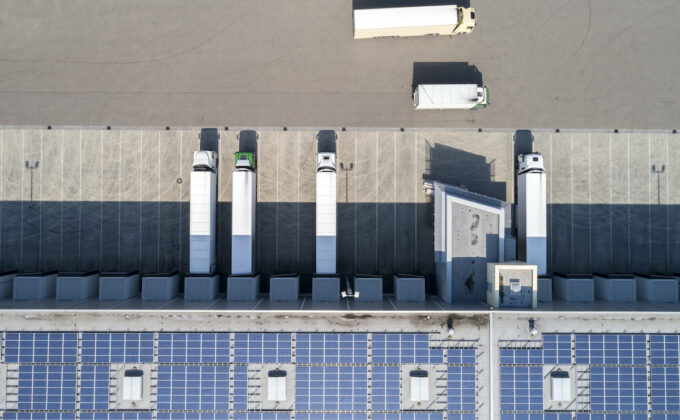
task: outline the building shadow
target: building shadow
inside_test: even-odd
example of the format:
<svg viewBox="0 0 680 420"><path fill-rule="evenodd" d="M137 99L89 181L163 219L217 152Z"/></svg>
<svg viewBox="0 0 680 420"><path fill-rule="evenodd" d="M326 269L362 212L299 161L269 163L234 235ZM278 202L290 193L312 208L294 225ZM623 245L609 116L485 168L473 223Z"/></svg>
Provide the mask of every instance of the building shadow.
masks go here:
<svg viewBox="0 0 680 420"><path fill-rule="evenodd" d="M412 90L421 84L476 84L479 86L483 86L483 78L481 73L476 66L466 62L413 62L413 69Z"/></svg>
<svg viewBox="0 0 680 420"><path fill-rule="evenodd" d="M423 174L423 179L436 181L463 188L475 193L480 194L508 202L506 182L495 182L495 161L487 162L486 157L459 149L436 143L428 146L429 150L429 173Z"/></svg>
<svg viewBox="0 0 680 420"><path fill-rule="evenodd" d="M2 226L0 271L32 272L58 270L64 272L95 271L139 271L143 274L178 271L183 275L189 271L189 202L129 202L27 201L2 201ZM650 274L680 272L680 205L574 204L548 204L548 272L589 273L637 272ZM337 264L339 274L346 278L356 273L375 274L383 276L385 293L393 292L392 273L422 274L428 281L428 290L435 293L437 289L433 234L433 204L426 202L338 203ZM301 273L301 293L311 293L311 277L315 270L315 203L289 203L261 202L258 217L263 219L255 241L259 244L258 269L262 277L261 292L267 292L269 275L273 273ZM496 260L499 249L488 247L496 243L495 237L486 237L486 255L484 259L477 253L459 255L455 265L454 300L480 300L484 282L484 260ZM225 278L231 271L231 202L218 202L216 258L219 273ZM274 217L263 218L277 212L279 224Z"/></svg>

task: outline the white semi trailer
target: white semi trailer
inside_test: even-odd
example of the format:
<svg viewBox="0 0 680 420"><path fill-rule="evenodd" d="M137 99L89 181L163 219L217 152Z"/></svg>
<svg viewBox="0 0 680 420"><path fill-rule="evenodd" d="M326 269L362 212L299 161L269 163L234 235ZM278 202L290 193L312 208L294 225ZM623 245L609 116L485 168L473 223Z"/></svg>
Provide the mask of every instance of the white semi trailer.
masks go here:
<svg viewBox="0 0 680 420"><path fill-rule="evenodd" d="M215 256L216 205L216 197L217 193L216 180L217 154L212 151L194 151L193 168L191 175L190 200L190 273L201 274L211 274L216 270Z"/></svg>
<svg viewBox="0 0 680 420"><path fill-rule="evenodd" d="M435 6L398 7L373 9L358 9L353 11L354 23L354 39L360 39L382 37L401 37L431 35L445 35L468 34L474 29L476 23L475 10L471 8L465 8L454 5L440 5Z"/></svg>
<svg viewBox="0 0 680 420"><path fill-rule="evenodd" d="M240 152L235 154L235 169L232 174L232 229L231 258L232 274L237 275L251 274L255 272L256 196L255 154Z"/></svg>
<svg viewBox="0 0 680 420"><path fill-rule="evenodd" d="M518 155L517 183L518 195L517 223L518 229L518 259L538 266L538 275L547 274L547 231L546 208L546 176L542 155L537 153Z"/></svg>
<svg viewBox="0 0 680 420"><path fill-rule="evenodd" d="M489 102L488 97L488 91L486 87L473 84L420 84L415 89L413 93L413 97L415 109L420 110L426 109L430 110L439 109L468 109L483 108L487 106Z"/></svg>
<svg viewBox="0 0 680 420"><path fill-rule="evenodd" d="M317 158L316 199L316 273L321 274L336 274L336 157L335 153L318 153Z"/></svg>

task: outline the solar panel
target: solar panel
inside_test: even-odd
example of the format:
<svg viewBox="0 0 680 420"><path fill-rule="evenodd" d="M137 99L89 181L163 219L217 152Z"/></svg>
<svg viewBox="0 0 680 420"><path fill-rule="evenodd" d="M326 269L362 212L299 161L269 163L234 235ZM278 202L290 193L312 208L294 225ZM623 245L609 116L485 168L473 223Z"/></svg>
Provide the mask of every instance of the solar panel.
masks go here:
<svg viewBox="0 0 680 420"><path fill-rule="evenodd" d="M19 411L3 413L4 418L75 418L78 410L80 419L167 419L182 418L223 419L288 419L292 416L290 411L253 410L248 404L249 392L257 394L252 400L260 399L260 390L249 388L248 377L259 374L251 364L274 363L295 363L295 419L365 419L371 411L374 418L405 419L442 419L442 412L408 412L400 410L401 364L441 364L439 371L447 369L447 397L448 419L474 419L476 385L475 378L476 350L472 348L430 348L429 334L375 334L370 393L369 388L369 334L307 333L237 333L232 336L228 333L158 333L156 341L154 333L86 333L75 333L5 333L5 361L19 364L17 397ZM108 411L112 363L151 363L158 362L156 388L157 409L145 411ZM230 361L233 374L233 394L229 389ZM232 343L234 358L229 361ZM30 413L36 410L52 412Z"/></svg>
<svg viewBox="0 0 680 420"><path fill-rule="evenodd" d="M475 396L476 392L475 373L475 366L461 366L449 365L447 369L447 402L448 410L454 412L460 412L465 411L474 412L476 408L476 401Z"/></svg>
<svg viewBox="0 0 680 420"><path fill-rule="evenodd" d="M229 410L229 366L174 366L162 365L158 367L157 404L158 410L179 410L206 411Z"/></svg>
<svg viewBox="0 0 680 420"><path fill-rule="evenodd" d="M391 420L395 419L404 420L443 420L443 413L437 412L432 413L428 412L409 412L407 413L401 413L397 414L393 413L376 413L373 415L373 419L378 420ZM470 418L464 418L462 419L469 420L467 419L474 420L474 415ZM448 419L456 419L456 417L452 417L449 415Z"/></svg>
<svg viewBox="0 0 680 420"><path fill-rule="evenodd" d="M399 366L384 366L374 365L372 368L372 396L371 402L373 411L400 411L400 370Z"/></svg>
<svg viewBox="0 0 680 420"><path fill-rule="evenodd" d="M228 420L230 415L226 412L212 413L189 413L191 414L183 413L160 412L156 415L158 420L183 420L187 419L198 420Z"/></svg>
<svg viewBox="0 0 680 420"><path fill-rule="evenodd" d="M247 410L248 406L248 366L238 366L238 365L233 368L234 373L233 384L233 410Z"/></svg>
<svg viewBox="0 0 680 420"><path fill-rule="evenodd" d="M364 420L367 418L365 413L296 413L296 420Z"/></svg>
<svg viewBox="0 0 680 420"><path fill-rule="evenodd" d="M54 412L46 413L10 412L4 412L3 415L3 420L76 420L76 413L62 413Z"/></svg>
<svg viewBox="0 0 680 420"><path fill-rule="evenodd" d="M108 410L109 404L110 365L81 365L80 398L80 410Z"/></svg>
<svg viewBox="0 0 680 420"><path fill-rule="evenodd" d="M557 360L556 356L544 356L544 353L553 352L553 350L546 351L543 349L535 348L522 348L518 349L501 349L500 354L501 364L528 365L528 364L535 365L540 365L544 364L544 359L553 360Z"/></svg>
<svg viewBox="0 0 680 420"><path fill-rule="evenodd" d="M18 381L18 410L31 410L72 411L76 409L76 366L70 365L59 366L51 365L20 365Z"/></svg>
<svg viewBox="0 0 680 420"><path fill-rule="evenodd" d="M663 412L680 412L680 371L677 365L672 367L651 367L651 401L652 411Z"/></svg>
<svg viewBox="0 0 680 420"><path fill-rule="evenodd" d="M591 367L590 378L591 411L602 411L613 412L629 411L647 412L647 385L646 368L642 367Z"/></svg>
<svg viewBox="0 0 680 420"><path fill-rule="evenodd" d="M297 366L296 373L295 402L297 411L367 411L367 366Z"/></svg>
<svg viewBox="0 0 680 420"><path fill-rule="evenodd" d="M588 396L589 405L581 406L580 410L589 410L577 414L576 419L647 419L648 402L651 404L650 418L666 419L667 414L675 420L680 419L679 342L678 335L649 335L649 349L646 334L574 334L574 352L575 364L589 367L585 371L580 366L578 375L588 380L587 384L577 383L577 387ZM543 413L539 401L543 393L542 382L538 375L545 365L566 364L568 351L569 334L545 334L543 348L500 348L501 398L502 418L514 419L545 418L549 413ZM533 380L532 369L537 369Z"/></svg>
<svg viewBox="0 0 680 420"><path fill-rule="evenodd" d="M247 413L234 413L233 419L236 420L288 420L292 417L289 412L249 412Z"/></svg>
<svg viewBox="0 0 680 420"><path fill-rule="evenodd" d="M7 333L5 341L6 345L5 358L6 363L77 363L77 333L23 333Z"/></svg>
<svg viewBox="0 0 680 420"><path fill-rule="evenodd" d="M650 353L651 363L654 365L664 365L668 364L675 365L680 364L680 360L679 356L680 350L680 345L679 340L680 336L676 335L652 335L650 338Z"/></svg>
<svg viewBox="0 0 680 420"><path fill-rule="evenodd" d="M82 354L81 359L82 363L153 363L154 337L153 333L82 333Z"/></svg>
<svg viewBox="0 0 680 420"><path fill-rule="evenodd" d="M430 348L429 337L427 334L373 334L372 339L372 360L374 364L402 364L425 363L439 364L443 363L443 350L440 348Z"/></svg>
<svg viewBox="0 0 680 420"><path fill-rule="evenodd" d="M543 413L521 414L511 414L505 413L500 415L501 420L572 420L572 413ZM595 420L610 420L609 417L605 418L606 417L596 417L592 419ZM584 417L584 420L591 418L589 417Z"/></svg>
<svg viewBox="0 0 680 420"><path fill-rule="evenodd" d="M631 414L627 413L625 414L611 413L603 414L591 414L577 413L576 416L576 420L647 420L648 418L646 414ZM571 417L561 417L557 420L571 420ZM672 419L677 420L677 416ZM667 420L671 420L670 418Z"/></svg>
<svg viewBox="0 0 680 420"><path fill-rule="evenodd" d="M153 414L151 411L139 412L134 412L126 411L124 412L100 412L94 413L90 412L80 413L80 420L150 420L153 418Z"/></svg>
<svg viewBox="0 0 680 420"><path fill-rule="evenodd" d="M652 412L651 419L654 420L677 420L679 417L677 413L675 414L653 413ZM640 415L636 415L636 416L635 420L643 420L647 418Z"/></svg>
<svg viewBox="0 0 680 420"><path fill-rule="evenodd" d="M631 365L646 365L646 335L609 335L577 334L575 337L575 353L576 363L580 364Z"/></svg>
<svg viewBox="0 0 680 420"><path fill-rule="evenodd" d="M455 413L449 412L447 416L447 419L452 420L477 420L476 414L472 413Z"/></svg>
<svg viewBox="0 0 680 420"><path fill-rule="evenodd" d="M289 333L282 333L278 334L270 333L237 333L234 337L234 363L291 363L292 349L292 335Z"/></svg>
<svg viewBox="0 0 680 420"><path fill-rule="evenodd" d="M571 364L571 334L543 334L543 364Z"/></svg>
<svg viewBox="0 0 680 420"><path fill-rule="evenodd" d="M367 342L368 338L367 334L296 334L296 364L364 364L368 363L368 346Z"/></svg>
<svg viewBox="0 0 680 420"><path fill-rule="evenodd" d="M464 364L467 365L476 365L476 354L474 348L463 348L461 349L448 349L447 354L447 360L449 365L455 364L460 365Z"/></svg>
<svg viewBox="0 0 680 420"><path fill-rule="evenodd" d="M230 337L228 333L159 333L158 340L158 363L201 363L205 364L212 363L229 363L229 357Z"/></svg>
<svg viewBox="0 0 680 420"><path fill-rule="evenodd" d="M538 366L500 366L501 411L543 411L543 380L542 367Z"/></svg>

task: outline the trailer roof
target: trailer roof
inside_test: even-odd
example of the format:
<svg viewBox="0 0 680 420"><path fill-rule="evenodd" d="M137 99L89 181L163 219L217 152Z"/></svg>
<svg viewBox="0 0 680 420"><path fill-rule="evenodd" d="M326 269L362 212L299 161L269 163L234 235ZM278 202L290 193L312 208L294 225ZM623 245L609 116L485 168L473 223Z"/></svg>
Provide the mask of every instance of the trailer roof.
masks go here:
<svg viewBox="0 0 680 420"><path fill-rule="evenodd" d="M418 85L419 102L419 106L453 104L477 103L477 92L478 86L474 84L428 84L426 85Z"/></svg>
<svg viewBox="0 0 680 420"><path fill-rule="evenodd" d="M354 10L354 25L356 29L368 29L401 27L433 26L450 25L456 25L458 22L458 10L456 5L443 5L441 6L401 7L397 8L365 9Z"/></svg>

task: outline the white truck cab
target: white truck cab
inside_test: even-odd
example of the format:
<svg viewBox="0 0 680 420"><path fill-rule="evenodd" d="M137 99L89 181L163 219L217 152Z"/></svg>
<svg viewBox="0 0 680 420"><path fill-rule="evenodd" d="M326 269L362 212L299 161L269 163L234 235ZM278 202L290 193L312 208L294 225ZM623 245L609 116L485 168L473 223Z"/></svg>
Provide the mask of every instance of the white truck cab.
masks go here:
<svg viewBox="0 0 680 420"><path fill-rule="evenodd" d="M532 172L544 172L544 164L542 155L538 153L533 153L529 154L522 154L518 156L518 175L523 173Z"/></svg>
<svg viewBox="0 0 680 420"><path fill-rule="evenodd" d="M217 163L217 153L213 151L201 150L194 152L193 165L193 169L197 171L214 171L216 167Z"/></svg>
<svg viewBox="0 0 680 420"><path fill-rule="evenodd" d="M317 172L336 172L336 154L331 152L324 152L322 153L318 153L317 158Z"/></svg>

